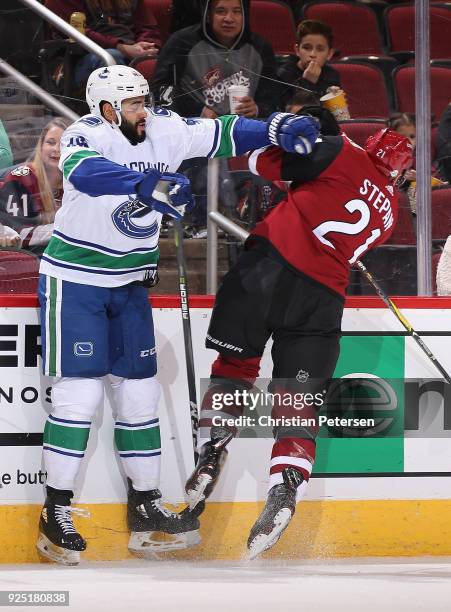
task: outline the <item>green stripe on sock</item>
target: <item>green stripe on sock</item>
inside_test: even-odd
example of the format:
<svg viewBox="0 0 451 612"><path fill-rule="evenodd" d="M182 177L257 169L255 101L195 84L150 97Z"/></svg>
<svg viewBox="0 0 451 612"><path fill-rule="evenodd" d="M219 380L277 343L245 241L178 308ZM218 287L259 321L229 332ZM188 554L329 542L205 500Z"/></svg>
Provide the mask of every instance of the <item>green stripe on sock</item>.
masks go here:
<svg viewBox="0 0 451 612"><path fill-rule="evenodd" d="M67 180L72 171L79 162L86 158L96 156L101 156L97 152L88 150L86 151L79 151L73 154L66 159L63 165L64 176Z"/></svg>
<svg viewBox="0 0 451 612"><path fill-rule="evenodd" d="M225 115L218 118L221 124L220 144L218 149L214 156L215 157L230 157L234 156L233 138L232 134L234 125L237 120L237 115Z"/></svg>
<svg viewBox="0 0 451 612"><path fill-rule="evenodd" d="M56 367L56 309L57 287L57 279L50 277L49 280L50 284L49 307L49 339L50 343L49 358L49 365L48 367L50 376L57 376Z"/></svg>
<svg viewBox="0 0 451 612"><path fill-rule="evenodd" d="M118 451L143 451L161 449L160 427L156 426L138 430L128 429L123 429L115 428L115 441Z"/></svg>
<svg viewBox="0 0 451 612"><path fill-rule="evenodd" d="M84 452L86 449L90 431L90 427L69 427L62 425L58 425L48 420L45 425L43 438L44 444L48 444L60 447L66 449Z"/></svg>

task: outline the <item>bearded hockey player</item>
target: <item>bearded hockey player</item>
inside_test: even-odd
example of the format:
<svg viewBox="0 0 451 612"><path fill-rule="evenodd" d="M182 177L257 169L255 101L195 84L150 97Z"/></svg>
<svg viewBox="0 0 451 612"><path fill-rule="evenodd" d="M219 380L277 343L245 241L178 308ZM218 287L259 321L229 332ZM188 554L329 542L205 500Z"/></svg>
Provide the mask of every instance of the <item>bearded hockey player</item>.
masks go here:
<svg viewBox="0 0 451 612"><path fill-rule="evenodd" d="M319 137L311 154L303 157L271 147L250 154L249 165L254 173L273 181L292 181L286 198L257 225L246 242L246 249L235 267L226 276L218 292L205 346L220 351L212 367L210 384L202 402L200 420L201 442L197 466L185 486L191 508L202 508L203 502L212 492L227 454L226 446L234 437L237 429L229 424L243 413L243 402L217 404L222 396L239 397L250 389L258 376L260 361L267 341L272 337L273 374L270 391L277 397L310 393L313 398L323 398L338 359L344 298L351 266L369 249L381 245L390 235L397 220L397 200L393 185L412 164L412 147L408 139L386 128L368 139L364 149L343 135ZM322 401L304 406L301 415L308 423L307 428L292 418L300 416L293 401L273 405L272 414L276 422L269 474L269 492L265 507L251 530L248 541L249 557L253 558L276 543L292 518L297 503L305 493L315 458L316 417Z"/></svg>
<svg viewBox="0 0 451 612"><path fill-rule="evenodd" d="M103 402L105 380L110 383L116 408L115 443L129 485L128 504L129 550L141 554L187 547L199 543L198 521L190 512L174 513L162 506L159 482L161 448L157 411L160 389L156 377L157 367L153 323L147 288L153 285L157 275L159 229L164 212L178 220L193 203L189 182L183 175L174 173L184 159L201 156L230 156L273 143L301 153L309 153L319 131L313 118L275 113L266 123L230 116L211 120L183 119L167 110L145 106L150 87L144 77L131 67L116 66L94 70L87 83L86 98L91 112L69 127L62 136L60 165L64 178L63 205L56 215L53 235L41 261L40 294L44 373L53 377L52 410L45 425L43 450L47 479L47 497L41 514L38 550L48 558L66 564L77 564L87 543L73 526L71 501L96 408Z"/></svg>

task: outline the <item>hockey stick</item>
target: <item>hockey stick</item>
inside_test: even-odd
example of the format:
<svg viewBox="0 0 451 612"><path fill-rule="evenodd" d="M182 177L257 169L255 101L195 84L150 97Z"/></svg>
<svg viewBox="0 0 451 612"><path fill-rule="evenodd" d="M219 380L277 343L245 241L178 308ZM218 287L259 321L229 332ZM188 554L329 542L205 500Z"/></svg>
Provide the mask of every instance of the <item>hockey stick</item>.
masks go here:
<svg viewBox="0 0 451 612"><path fill-rule="evenodd" d="M198 457L197 450L198 433L199 421L197 403L196 384L193 351L190 314L188 300L189 299L185 259L183 249L183 230L181 221L174 221L174 236L178 269L179 288L183 330L185 355L189 398L194 460L195 465Z"/></svg>
<svg viewBox="0 0 451 612"><path fill-rule="evenodd" d="M378 283L360 260L356 260L356 264L360 270L372 285L376 291L378 295L389 308L407 331L409 334L417 343L431 361L447 383L451 385L451 377L420 337L409 322L389 297L385 293Z"/></svg>

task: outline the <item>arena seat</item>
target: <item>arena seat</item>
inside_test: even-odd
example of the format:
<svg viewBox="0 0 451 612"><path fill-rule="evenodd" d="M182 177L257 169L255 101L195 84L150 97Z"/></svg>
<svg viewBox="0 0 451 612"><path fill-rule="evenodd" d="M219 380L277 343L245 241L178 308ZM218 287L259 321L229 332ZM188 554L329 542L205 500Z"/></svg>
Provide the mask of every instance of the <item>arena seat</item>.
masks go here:
<svg viewBox="0 0 451 612"><path fill-rule="evenodd" d="M431 116L437 122L451 99L451 67L434 65L430 67L431 107ZM393 80L397 110L400 112L415 113L415 66L400 66L393 71Z"/></svg>
<svg viewBox="0 0 451 612"><path fill-rule="evenodd" d="M389 52L403 61L413 56L415 48L415 4L408 4L394 5L387 7L384 12L384 18ZM451 37L449 33L449 25L451 21L451 4L430 4L430 58L451 58Z"/></svg>
<svg viewBox="0 0 451 612"><path fill-rule="evenodd" d="M382 41L376 15L372 9L362 3L352 2L345 0L340 1L310 2L303 7L302 19L311 19L323 21L332 27L334 38L334 47L337 52L336 58L352 55L383 55Z"/></svg>
<svg viewBox="0 0 451 612"><path fill-rule="evenodd" d="M380 129L384 128L386 124L385 120L381 119L351 119L351 120L339 122L341 131L357 144L363 146L369 136L370 136Z"/></svg>
<svg viewBox="0 0 451 612"><path fill-rule="evenodd" d="M0 294L28 294L37 292L39 271L39 259L35 256L24 251L10 250L0 250Z"/></svg>
<svg viewBox="0 0 451 612"><path fill-rule="evenodd" d="M293 54L296 41L296 33L294 19L290 8L284 3L273 0L253 0L250 4L250 22L251 30L264 38L271 43L273 50L276 55L280 55Z"/></svg>
<svg viewBox="0 0 451 612"><path fill-rule="evenodd" d="M375 66L357 62L341 62L331 62L331 65L339 72L342 86L346 94L351 118L387 118L390 113L390 106L388 93L382 71Z"/></svg>

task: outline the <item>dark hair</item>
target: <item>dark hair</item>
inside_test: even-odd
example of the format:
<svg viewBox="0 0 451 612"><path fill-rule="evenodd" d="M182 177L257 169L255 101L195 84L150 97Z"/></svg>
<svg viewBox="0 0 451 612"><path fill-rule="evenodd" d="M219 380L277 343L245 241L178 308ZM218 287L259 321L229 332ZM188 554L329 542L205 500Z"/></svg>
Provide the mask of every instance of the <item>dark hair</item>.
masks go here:
<svg viewBox="0 0 451 612"><path fill-rule="evenodd" d="M398 113L391 114L387 121L387 126L391 129L396 131L399 127L407 125L416 125L415 115L411 113Z"/></svg>
<svg viewBox="0 0 451 612"><path fill-rule="evenodd" d="M313 92L306 90L298 90L289 100L286 105L287 106L300 105L304 106L308 105L311 106L320 105L320 102L318 98Z"/></svg>
<svg viewBox="0 0 451 612"><path fill-rule="evenodd" d="M330 48L334 47L333 46L333 35L332 28L327 24L323 22L316 20L304 20L297 25L297 30L296 34L297 42L300 43L305 36L313 34L320 35L324 36Z"/></svg>

